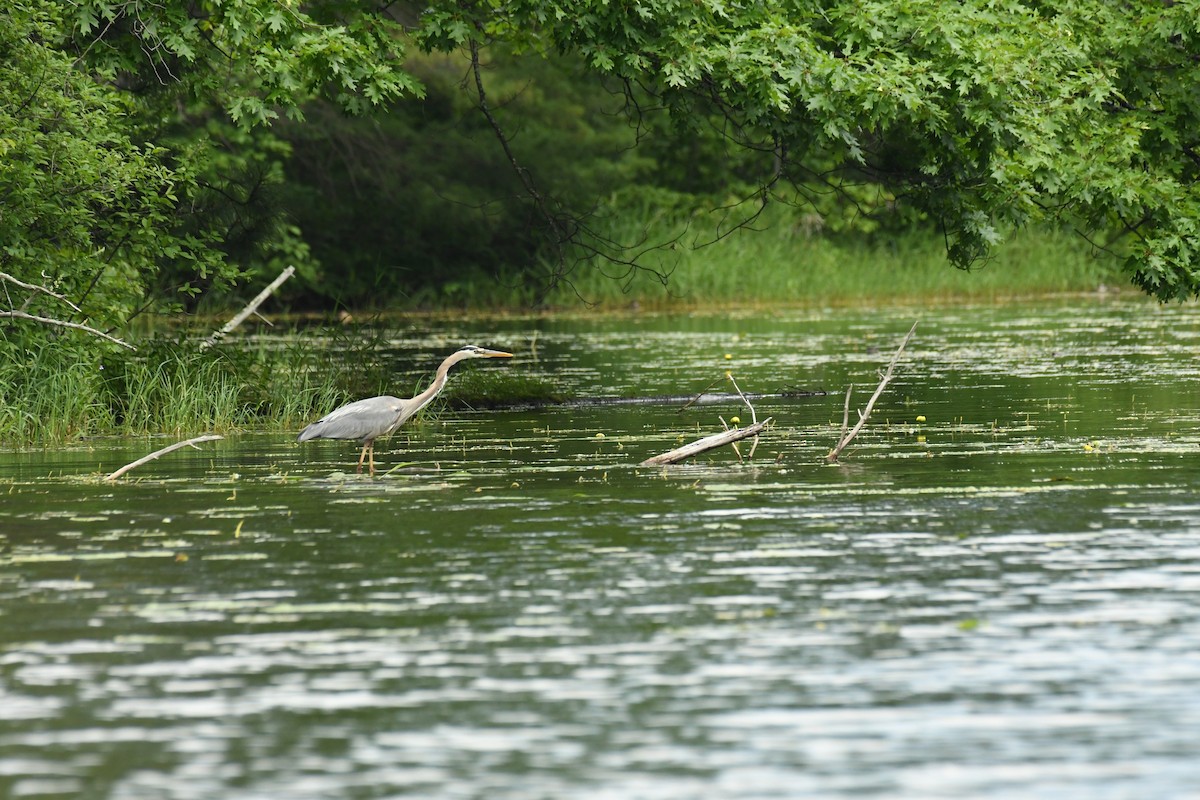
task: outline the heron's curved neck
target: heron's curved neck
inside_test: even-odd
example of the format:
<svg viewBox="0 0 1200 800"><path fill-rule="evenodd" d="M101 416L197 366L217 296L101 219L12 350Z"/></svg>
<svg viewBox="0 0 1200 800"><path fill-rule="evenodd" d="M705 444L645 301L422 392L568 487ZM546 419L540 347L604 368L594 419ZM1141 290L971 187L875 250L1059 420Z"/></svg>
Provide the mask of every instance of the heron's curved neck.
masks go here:
<svg viewBox="0 0 1200 800"><path fill-rule="evenodd" d="M447 381L449 369L460 360L466 356L461 352L455 352L445 359L437 369L434 380L428 388L413 398L418 411L433 400L444 387Z"/></svg>

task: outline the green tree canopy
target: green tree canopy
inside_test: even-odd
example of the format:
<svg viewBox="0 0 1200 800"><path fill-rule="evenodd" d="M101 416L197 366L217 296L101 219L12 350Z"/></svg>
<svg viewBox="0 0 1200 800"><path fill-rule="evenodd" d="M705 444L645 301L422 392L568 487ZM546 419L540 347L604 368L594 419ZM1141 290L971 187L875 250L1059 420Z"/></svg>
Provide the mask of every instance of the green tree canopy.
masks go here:
<svg viewBox="0 0 1200 800"><path fill-rule="evenodd" d="M952 262L963 267L984 254L1013 227L1045 219L1067 220L1122 257L1134 283L1163 300L1188 298L1200 292L1197 173L1200 168L1200 7L1193 1L1144 0L1119 5L1103 0L1040 1L836 0L829 2L730 3L725 0L637 0L633 2L518 0L502 2L438 4L422 17L417 34L426 47L443 49L487 38L521 41L531 48L578 53L598 72L615 76L662 100L680 125L704 124L715 109L726 122L729 138L772 154L776 165L769 187L789 186L802 198L820 184L842 189L865 180L879 182L930 216L944 229Z"/></svg>
<svg viewBox="0 0 1200 800"><path fill-rule="evenodd" d="M128 99L73 68L73 59L53 45L61 44L62 26L54 6L19 6L0 13L0 63L4 64L4 78L0 82L0 271L9 277L2 286L14 310L19 303L23 313L52 314L67 309L48 292L27 293L16 281L43 286L87 308L89 318L102 325L112 325L137 302L138 293L128 289L139 282L139 272L156 270L160 259L188 259L202 269L207 265L204 242L181 236L164 247L156 240L174 213L175 179L163 162L163 152L152 145L136 143L131 137L129 120L134 111Z"/></svg>
<svg viewBox="0 0 1200 800"><path fill-rule="evenodd" d="M1197 173L1200 168L1200 11L1195 0L1140 0L1118 6L1106 0L993 1L867 0L732 2L725 0L462 0L380 5L359 0L204 0L165 4L146 0L13 0L0 11L0 176L0 270L21 283L7 282L9 310L57 302L51 294L20 289L22 283L47 287L81 306L72 316L115 325L157 288L206 285L281 257L304 257L303 234L277 217L267 189L279 183L291 146L271 132L281 115L300 125L307 102L319 97L351 114L420 101L425 88L404 60L410 43L432 52L462 52L474 69L463 76L480 109L489 110L479 56L499 48L526 58L554 55L624 89L624 110L639 132L647 124L683 143L672 185L716 184L728 168L751 205L774 198L821 208L831 194L862 205L871 196L916 212L942 229L951 262L964 267L985 254L1015 226L1062 219L1120 258L1134 283L1163 300L1200 295ZM581 242L584 214L566 215L551 180L539 180L536 164L510 145L512 131L485 114L530 212L554 246ZM713 168L710 147L691 146L717 137L735 157ZM672 149L660 137L655 160L667 165Z"/></svg>

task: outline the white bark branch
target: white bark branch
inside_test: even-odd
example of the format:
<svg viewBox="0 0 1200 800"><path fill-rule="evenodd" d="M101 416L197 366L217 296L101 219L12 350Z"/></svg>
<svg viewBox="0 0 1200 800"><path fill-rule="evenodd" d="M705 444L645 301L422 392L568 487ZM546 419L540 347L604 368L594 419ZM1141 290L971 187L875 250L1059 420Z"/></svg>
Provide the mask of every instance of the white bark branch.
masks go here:
<svg viewBox="0 0 1200 800"><path fill-rule="evenodd" d="M747 438L759 435L772 420L769 418L745 428L736 428L712 435L695 441L674 450L647 459L639 464L643 466L654 466L675 463L715 448Z"/></svg>
<svg viewBox="0 0 1200 800"><path fill-rule="evenodd" d="M135 468L158 458L163 455L186 446L195 447L197 443L223 439L223 435L207 434L168 446L147 455L118 469L104 478L105 481L113 481L127 472Z"/></svg>
<svg viewBox="0 0 1200 800"><path fill-rule="evenodd" d="M120 339L86 325L52 318L39 316L16 310L0 311L0 317L25 319L53 326L63 327L80 330L105 339L130 350L137 350L134 346Z"/></svg>
<svg viewBox="0 0 1200 800"><path fill-rule="evenodd" d="M839 440L846 437L849 429L849 421L850 401L853 388L853 384L849 384L847 388L844 403L843 418Z"/></svg>
<svg viewBox="0 0 1200 800"><path fill-rule="evenodd" d="M733 385L739 396L748 408L750 411L752 418L752 423L757 424L757 419L755 409L742 391L731 373L727 373L727 377Z"/></svg>
<svg viewBox="0 0 1200 800"><path fill-rule="evenodd" d="M281 285L294 274L295 266L289 266L253 299L236 315L220 329L212 334L199 345L199 349L204 350L213 346L238 326L247 318L256 311L259 306Z"/></svg>
<svg viewBox="0 0 1200 800"><path fill-rule="evenodd" d="M892 378L894 369L900 357L914 333L918 323L914 322L909 332L905 336L883 375L879 384L866 406L859 414L858 422L848 433L844 433L839 442L826 457L827 462L832 463L837 461L841 453L858 434L865 425L878 399ZM850 393L848 389L844 414L843 431L848 418Z"/></svg>
<svg viewBox="0 0 1200 800"><path fill-rule="evenodd" d="M60 301L68 305L76 312L83 313L79 307L64 296L53 291L44 286L28 283L4 272L0 272L0 279L18 286L25 289L43 293Z"/></svg>

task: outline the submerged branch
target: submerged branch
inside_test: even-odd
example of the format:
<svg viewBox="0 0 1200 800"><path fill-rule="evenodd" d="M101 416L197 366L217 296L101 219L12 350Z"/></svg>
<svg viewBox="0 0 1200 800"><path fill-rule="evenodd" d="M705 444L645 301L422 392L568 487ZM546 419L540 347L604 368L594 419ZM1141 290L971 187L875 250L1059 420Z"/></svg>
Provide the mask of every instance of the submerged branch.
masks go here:
<svg viewBox="0 0 1200 800"><path fill-rule="evenodd" d="M895 366L915 331L918 323L915 321L898 348L881 379L879 384L865 407L859 414L858 422L849 432L845 432L845 428L848 421L850 392L847 391L843 423L843 434L839 442L826 457L826 462L833 463L837 461L841 453L858 434L865 425L878 399L892 378Z"/></svg>
<svg viewBox="0 0 1200 800"><path fill-rule="evenodd" d="M118 469L104 478L105 481L113 481L133 469L168 453L186 446L195 447L197 443L223 439L223 435L207 434L168 446L147 455Z"/></svg>

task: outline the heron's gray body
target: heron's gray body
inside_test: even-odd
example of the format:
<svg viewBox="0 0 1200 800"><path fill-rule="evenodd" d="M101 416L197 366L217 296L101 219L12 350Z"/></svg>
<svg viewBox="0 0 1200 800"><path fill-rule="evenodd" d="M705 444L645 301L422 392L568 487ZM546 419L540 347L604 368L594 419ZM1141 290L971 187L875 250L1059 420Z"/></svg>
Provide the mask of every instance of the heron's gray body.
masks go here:
<svg viewBox="0 0 1200 800"><path fill-rule="evenodd" d="M298 437L300 442L318 438L356 440L364 446L357 466L361 473L363 460L369 456L369 471L374 474L373 447L375 438L389 435L433 400L445 385L450 367L462 360L474 358L511 358L511 353L468 345L447 357L438 368L433 382L426 390L411 398L400 398L384 395L356 401L340 407L302 430Z"/></svg>
<svg viewBox="0 0 1200 800"><path fill-rule="evenodd" d="M388 435L413 416L418 409L408 410L407 406L411 401L391 396L379 396L353 402L339 408L303 429L297 439L301 442L317 438L357 440L363 444L375 438Z"/></svg>

